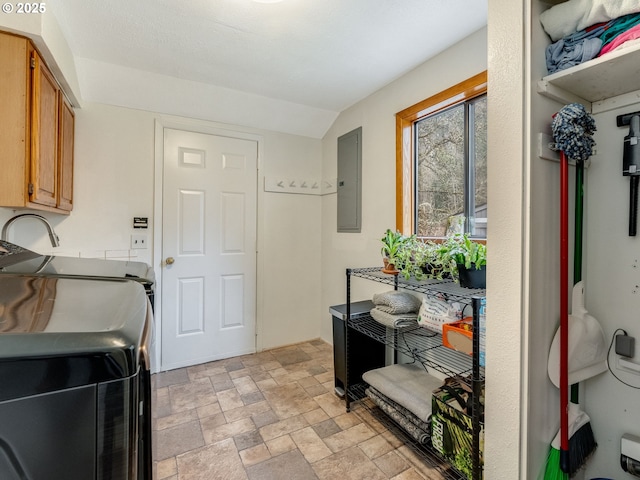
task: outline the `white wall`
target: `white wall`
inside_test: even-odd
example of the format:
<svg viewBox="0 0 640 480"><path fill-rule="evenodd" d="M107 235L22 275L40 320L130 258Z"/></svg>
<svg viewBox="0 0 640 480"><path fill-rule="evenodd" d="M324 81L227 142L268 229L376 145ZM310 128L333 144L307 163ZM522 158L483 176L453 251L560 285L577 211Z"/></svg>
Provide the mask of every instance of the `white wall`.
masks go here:
<svg viewBox="0 0 640 480"><path fill-rule="evenodd" d="M0 16L0 29L31 37L76 107L76 113L74 191L74 209L70 216L44 213L60 237L61 245L54 253L60 255L132 260L153 264L154 194L154 126L156 118L260 135L258 230L258 348L269 348L317 338L320 334L319 296L320 284L320 224L321 197L315 196L261 192L265 175L321 179L321 140L297 134L302 132L324 132L335 113L241 94L168 77L148 75L138 71L110 70L103 65L93 68L81 60L79 69L89 95L101 99L100 103L81 98L76 62L52 13ZM44 254L53 252L43 226L34 220L22 220L12 226L9 240ZM149 217L149 250L130 250L130 235L135 232L132 225L134 215ZM96 72L110 72L106 81L112 89L105 88L100 95L96 93L96 84L105 84L105 76L95 79ZM15 214L24 212L0 207L0 225ZM270 127L297 124L295 134L274 132ZM120 88L120 97L108 98L103 92L114 93L112 88ZM140 92L139 98L129 96L132 90ZM160 265L154 265L158 276ZM123 104L137 108L123 108Z"/></svg>
<svg viewBox="0 0 640 480"><path fill-rule="evenodd" d="M62 244L55 254L140 260L151 264L153 259L154 195L154 126L157 115L151 112L87 103L84 108L76 110L74 209L70 216L42 213L52 222ZM320 287L320 221L321 197L314 196L260 192L259 197L258 241L259 247L259 347L269 348L320 337L319 295ZM264 175L294 175L304 178L321 178L321 143L318 139L258 130L237 126L197 122L209 126L259 135L262 139L259 179L259 190L262 190ZM10 240L42 253L52 251L45 230L35 222L20 221L12 226ZM147 250L129 250L133 216L149 216L148 234L151 248ZM18 211L0 207L0 225ZM157 275L161 274L160 266L154 265ZM177 121L186 120L175 117L165 117Z"/></svg>
<svg viewBox="0 0 640 480"><path fill-rule="evenodd" d="M323 315L322 337L329 340L332 334L328 306L345 303L345 268L350 267L367 267L381 265L380 239L387 228L395 229L395 114L400 111L480 72L487 69L487 56L486 29L482 29L340 114L323 139L322 165L324 178L337 177L337 138L362 125L362 233L337 233L336 195L324 197L322 204L322 290L321 307ZM354 280L354 300L367 299L375 285L370 282Z"/></svg>
<svg viewBox="0 0 640 480"><path fill-rule="evenodd" d="M261 204L259 231L259 260L263 269L259 274L258 284L260 304L258 310L261 317L259 340L263 349L289 344L320 337L320 311L321 226L320 221L322 196L264 192ZM322 148L320 140L284 134L264 133L264 153L263 170L259 183L262 188L264 176L285 176L289 178L321 178L321 154Z"/></svg>
<svg viewBox="0 0 640 480"><path fill-rule="evenodd" d="M404 109L475 75L487 69L487 29L482 29L340 114L323 139L323 177L328 178L337 176L337 138L362 125L362 233L336 233L337 215L336 196L324 197L322 205L322 295L320 305L322 317L322 337L330 341L332 334L332 324L328 309L330 305L343 304L346 300L346 268L382 266L380 239L387 228L395 229L396 159L395 114ZM354 277L351 284L352 301L370 299L374 292L388 290L387 286ZM503 432L486 430L486 447ZM507 475L484 478L517 478ZM494 421L494 417L487 417L487 425ZM514 428L517 436L519 430L517 420ZM496 319L491 316L488 330Z"/></svg>
<svg viewBox="0 0 640 480"><path fill-rule="evenodd" d="M524 357L527 343L526 326L528 319L526 308L528 280L528 257L526 237L528 214L526 208L528 191L526 158L523 154L526 140L526 84L522 76L524 69L524 34L528 21L522 15L522 6L508 0L489 1L488 36L488 197L490 224L487 237L488 250L486 364L486 387L485 478L536 478L523 472L523 464L528 454L526 441L527 423L527 363Z"/></svg>
<svg viewBox="0 0 640 480"><path fill-rule="evenodd" d="M630 128L616 126L616 115L640 111L640 103L608 112L595 115L597 130L594 136L597 146L597 155L592 157L590 166L586 171L584 252L585 264L585 307L598 320L604 330L608 345L616 329L621 328L636 339L636 356L630 360L639 365L638 342L640 338L640 266L640 237L628 237L629 187L629 177L622 176L623 140ZM585 382L580 391L583 408L590 417L598 448L586 468L585 478L609 477L621 480L637 478L623 472L619 466L620 438L625 432L640 436L640 391L640 375L626 372L617 366L617 356L614 351L610 357L610 365L616 375L637 389L623 385L608 372Z"/></svg>
<svg viewBox="0 0 640 480"><path fill-rule="evenodd" d="M480 31L341 114L323 140L323 173L326 178L336 173L336 143L339 136L359 126L363 126L363 225L361 234L336 233L336 197L325 197L322 208L322 265L323 281L321 311L345 301L345 267L375 266L380 263L380 238L386 228L395 226L395 113L489 67L489 191L492 217L489 233L489 262L488 293L489 311L487 335L485 478L535 478L545 465L550 439L555 433L554 392L546 373L548 347L558 319L551 316L555 302L547 296L556 271L554 251L556 222L548 228L548 215L556 210L556 199L549 189L558 166L548 162L537 164L530 178L528 156L524 154L528 138L525 99L528 84L522 76L524 56L523 32L527 23L521 7L507 0L490 3L490 27ZM352 283L352 299L368 299L373 292L385 288L357 278ZM538 243L533 254L529 252L529 214L536 226L531 234ZM322 338L331 338L330 316L325 314L322 325ZM533 356L535 365L530 368L526 355ZM539 205L530 213L526 205ZM536 258L530 273L529 259ZM529 301L528 288L533 292Z"/></svg>

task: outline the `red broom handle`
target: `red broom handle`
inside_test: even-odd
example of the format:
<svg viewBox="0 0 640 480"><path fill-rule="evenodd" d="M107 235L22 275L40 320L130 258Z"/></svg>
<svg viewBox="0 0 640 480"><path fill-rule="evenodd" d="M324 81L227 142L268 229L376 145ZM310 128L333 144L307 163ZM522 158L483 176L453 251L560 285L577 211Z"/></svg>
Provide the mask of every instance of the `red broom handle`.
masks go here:
<svg viewBox="0 0 640 480"><path fill-rule="evenodd" d="M560 414L561 422L560 426L561 438L561 469L567 473L569 466L569 443L568 420L568 296L568 206L569 191L568 159L565 153L560 151L560 194L561 200L560 223L560 311L560 399L561 409Z"/></svg>

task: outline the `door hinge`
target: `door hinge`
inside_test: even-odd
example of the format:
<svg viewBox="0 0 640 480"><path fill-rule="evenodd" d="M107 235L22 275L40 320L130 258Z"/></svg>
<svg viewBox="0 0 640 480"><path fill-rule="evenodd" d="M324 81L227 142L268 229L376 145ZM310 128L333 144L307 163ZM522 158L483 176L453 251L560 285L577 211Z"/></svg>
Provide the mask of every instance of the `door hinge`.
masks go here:
<svg viewBox="0 0 640 480"><path fill-rule="evenodd" d="M30 65L31 69L35 69L36 67L36 62L34 57L33 56L30 60Z"/></svg>
<svg viewBox="0 0 640 480"><path fill-rule="evenodd" d="M31 196L32 195L34 191L34 187L32 183L29 183L28 186L28 192Z"/></svg>

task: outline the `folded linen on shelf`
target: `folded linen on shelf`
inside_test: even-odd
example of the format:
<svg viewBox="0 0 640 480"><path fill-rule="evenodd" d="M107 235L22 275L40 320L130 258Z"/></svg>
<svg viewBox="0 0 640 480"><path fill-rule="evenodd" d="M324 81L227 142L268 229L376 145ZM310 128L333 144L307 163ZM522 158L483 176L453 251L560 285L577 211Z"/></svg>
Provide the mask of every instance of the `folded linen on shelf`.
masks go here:
<svg viewBox="0 0 640 480"><path fill-rule="evenodd" d="M620 34L615 37L600 50L599 56L600 56L615 50L619 47L628 42L640 38L640 23Z"/></svg>
<svg viewBox="0 0 640 480"><path fill-rule="evenodd" d="M631 29L640 23L640 13L636 13L623 16L610 21L606 25L604 31L599 38L602 40L603 48L613 41L617 37Z"/></svg>
<svg viewBox="0 0 640 480"><path fill-rule="evenodd" d="M581 31L563 38L549 45L545 52L548 73L550 74L579 64L592 59L596 57L602 48L602 41L599 37L604 31L604 24L599 24L599 26L593 29Z"/></svg>
<svg viewBox="0 0 640 480"><path fill-rule="evenodd" d="M566 36L584 29L597 23L605 22L628 14L640 12L640 3L636 0L570 0L556 5L541 13L540 20L544 29L554 42Z"/></svg>
<svg viewBox="0 0 640 480"><path fill-rule="evenodd" d="M636 28L640 25L640 12L617 18L605 23L599 23L564 37L546 48L545 55L549 74L577 65L607 53L626 41L638 37Z"/></svg>
<svg viewBox="0 0 640 480"><path fill-rule="evenodd" d="M417 313L406 313L393 315L381 310L377 307L374 307L370 312L371 317L379 323L387 327L394 328L398 328L417 327L418 325L417 321L418 317Z"/></svg>
<svg viewBox="0 0 640 480"><path fill-rule="evenodd" d="M616 47L612 50L610 51L618 51L629 48L637 48L638 45L640 45L640 38L636 39L628 40Z"/></svg>
<svg viewBox="0 0 640 480"><path fill-rule="evenodd" d="M419 310L421 303L421 299L407 292L394 290L373 295L373 303L381 310L391 314L397 314L417 312Z"/></svg>
<svg viewBox="0 0 640 480"><path fill-rule="evenodd" d="M429 431L420 428L413 423L397 409L390 404L386 402L380 397L376 395L368 387L365 391L369 397L376 405L408 434L414 439L421 444L427 444L430 440L430 436Z"/></svg>
<svg viewBox="0 0 640 480"><path fill-rule="evenodd" d="M424 422L410 411L382 394L373 387L368 387L365 391L370 398L375 401L375 397L389 405L392 408L396 410L417 427L428 433L430 432L431 422Z"/></svg>
<svg viewBox="0 0 640 480"><path fill-rule="evenodd" d="M395 364L365 372L362 376L363 380L382 394L408 410L421 420L427 422L431 414L431 400L433 391L441 386L443 381L427 373L422 364Z"/></svg>

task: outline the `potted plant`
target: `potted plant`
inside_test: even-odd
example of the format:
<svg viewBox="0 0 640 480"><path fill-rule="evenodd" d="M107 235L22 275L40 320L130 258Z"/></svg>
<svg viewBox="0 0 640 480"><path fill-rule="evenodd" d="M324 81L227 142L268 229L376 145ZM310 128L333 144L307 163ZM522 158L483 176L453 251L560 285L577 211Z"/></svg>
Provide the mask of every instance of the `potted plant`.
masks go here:
<svg viewBox="0 0 640 480"><path fill-rule="evenodd" d="M406 279L413 277L419 281L425 278L430 279L443 279L447 273L438 254L439 245L431 241L419 239L416 235L407 238L406 242L402 249L401 260L399 269Z"/></svg>
<svg viewBox="0 0 640 480"><path fill-rule="evenodd" d="M388 273L395 274L399 272L398 268L403 260L403 247L407 241L407 237L397 231L392 231L391 229L387 229L381 240L382 244L381 253L383 258L384 266L383 272Z"/></svg>
<svg viewBox="0 0 640 480"><path fill-rule="evenodd" d="M457 273L456 266L447 255L447 249L444 244L431 241L425 241L418 257L418 261L425 278L441 280L455 277Z"/></svg>
<svg viewBox="0 0 640 480"><path fill-rule="evenodd" d="M417 245L417 240L414 234L408 237L404 237L401 247L399 249L394 262L395 267L407 280L413 276L416 268L414 261Z"/></svg>
<svg viewBox="0 0 640 480"><path fill-rule="evenodd" d="M425 276L429 277L427 268L432 260L430 242L421 241L415 234L408 237L406 237L400 249L396 262L396 267L408 281L412 276L417 280L422 280Z"/></svg>
<svg viewBox="0 0 640 480"><path fill-rule="evenodd" d="M442 243L441 253L443 260L451 266L455 263L459 280L461 286L468 288L486 288L486 245L475 241L469 238L467 234L456 234L449 237Z"/></svg>

